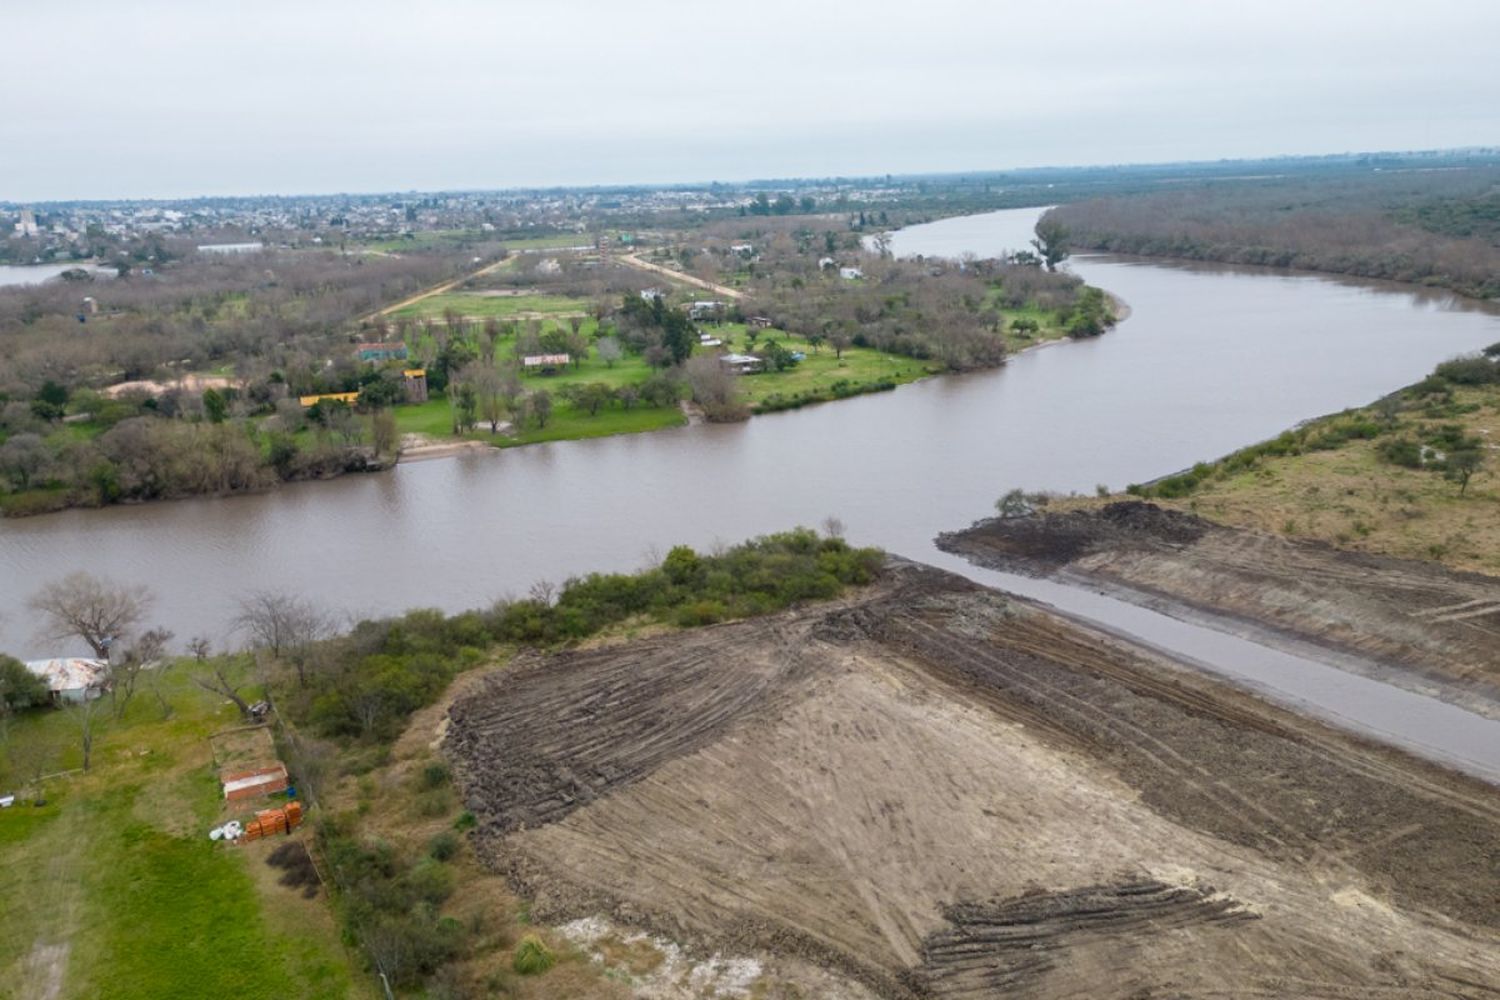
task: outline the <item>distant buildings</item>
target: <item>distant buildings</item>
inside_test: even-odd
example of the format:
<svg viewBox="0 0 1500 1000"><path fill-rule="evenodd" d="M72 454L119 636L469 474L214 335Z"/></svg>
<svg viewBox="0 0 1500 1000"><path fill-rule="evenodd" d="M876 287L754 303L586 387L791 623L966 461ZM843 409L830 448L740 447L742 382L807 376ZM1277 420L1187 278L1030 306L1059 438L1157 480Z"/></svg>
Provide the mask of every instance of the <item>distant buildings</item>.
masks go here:
<svg viewBox="0 0 1500 1000"><path fill-rule="evenodd" d="M357 348L357 357L360 362L381 363L394 360L404 361L408 359L408 350L405 342L378 342L359 344Z"/></svg>
<svg viewBox="0 0 1500 1000"><path fill-rule="evenodd" d="M36 238L39 233L39 228L36 222L33 209L22 209L19 214L19 220L14 227L15 233L19 236L29 238Z"/></svg>
<svg viewBox="0 0 1500 1000"><path fill-rule="evenodd" d="M227 254L253 253L262 251L266 247L260 242L244 242L240 243L206 244L197 245L196 250L204 253Z"/></svg>

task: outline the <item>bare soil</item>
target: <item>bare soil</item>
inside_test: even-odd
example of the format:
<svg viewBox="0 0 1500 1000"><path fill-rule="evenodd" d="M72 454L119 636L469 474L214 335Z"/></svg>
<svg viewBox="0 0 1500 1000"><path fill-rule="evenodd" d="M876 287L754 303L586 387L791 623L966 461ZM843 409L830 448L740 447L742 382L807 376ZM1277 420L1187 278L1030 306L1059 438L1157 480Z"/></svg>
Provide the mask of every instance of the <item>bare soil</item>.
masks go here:
<svg viewBox="0 0 1500 1000"><path fill-rule="evenodd" d="M1139 501L1123 501L1097 507L980 522L967 530L939 536L938 546L989 567L1097 584L1124 598L1190 617L1196 611L1237 622L1260 637L1289 637L1349 655L1329 662L1436 696L1493 718L1500 718L1500 578L1448 569L1432 563L1338 549L1318 541L1295 539L1215 524L1191 514Z"/></svg>
<svg viewBox="0 0 1500 1000"><path fill-rule="evenodd" d="M847 603L520 662L472 687L452 707L444 745L479 824L475 847L553 922L600 915L704 950L770 955L783 966L823 969L802 995L865 997L1150 996L1481 997L1500 993L1500 798L1494 789L1318 724L1019 601L928 568L897 563L882 583Z"/></svg>

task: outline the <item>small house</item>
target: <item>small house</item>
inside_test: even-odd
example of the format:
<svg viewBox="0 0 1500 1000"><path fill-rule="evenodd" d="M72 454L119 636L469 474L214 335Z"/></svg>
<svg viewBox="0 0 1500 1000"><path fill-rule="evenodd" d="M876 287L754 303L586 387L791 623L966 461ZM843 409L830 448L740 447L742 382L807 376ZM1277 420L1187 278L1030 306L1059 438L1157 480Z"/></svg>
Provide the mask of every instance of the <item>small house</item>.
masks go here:
<svg viewBox="0 0 1500 1000"><path fill-rule="evenodd" d="M662 289L653 287L645 289L640 292L640 296L643 301L650 303L656 300L665 298L665 294Z"/></svg>
<svg viewBox="0 0 1500 1000"><path fill-rule="evenodd" d="M761 316L751 316L746 319L746 323L747 329L752 329L757 330L766 329L771 326L771 321L769 317Z"/></svg>
<svg viewBox="0 0 1500 1000"><path fill-rule="evenodd" d="M54 703L80 703L100 698L109 686L109 664L104 660L77 658L56 658L28 662L24 665L30 672L43 680L47 687Z"/></svg>
<svg viewBox="0 0 1500 1000"><path fill-rule="evenodd" d="M841 267L839 270L840 277L845 280L858 280L864 277L862 270L857 267Z"/></svg>
<svg viewBox="0 0 1500 1000"><path fill-rule="evenodd" d="M545 374L555 373L558 369L565 368L571 361L571 354L563 353L524 356L522 363L526 371L535 371Z"/></svg>
<svg viewBox="0 0 1500 1000"><path fill-rule="evenodd" d="M724 304L716 300L706 300L702 301L694 301L688 305L689 318L695 321L717 319L722 317L724 310Z"/></svg>
<svg viewBox="0 0 1500 1000"><path fill-rule="evenodd" d="M838 266L836 261L833 257L824 256L818 260L818 265L821 270L827 270Z"/></svg>
<svg viewBox="0 0 1500 1000"><path fill-rule="evenodd" d="M379 342L358 344L357 353L358 360L362 362L379 363L395 360L407 361L408 355L407 345L403 342L394 342L388 343Z"/></svg>
<svg viewBox="0 0 1500 1000"><path fill-rule="evenodd" d="M720 356L720 364L727 369L741 374L745 374L762 371L764 364L763 358L752 355L730 353Z"/></svg>

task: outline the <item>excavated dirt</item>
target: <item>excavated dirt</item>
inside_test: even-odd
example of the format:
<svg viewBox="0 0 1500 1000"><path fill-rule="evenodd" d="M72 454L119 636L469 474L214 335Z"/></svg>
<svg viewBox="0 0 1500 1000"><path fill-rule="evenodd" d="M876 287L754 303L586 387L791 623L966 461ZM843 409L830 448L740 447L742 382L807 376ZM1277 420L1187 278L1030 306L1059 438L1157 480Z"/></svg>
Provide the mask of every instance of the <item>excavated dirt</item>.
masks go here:
<svg viewBox="0 0 1500 1000"><path fill-rule="evenodd" d="M1439 565L1335 549L1319 542L1295 540L1214 524L1190 514L1162 509L1147 502L1127 501L1096 508L985 521L966 530L939 536L938 546L986 567L1100 585L1116 596L1190 618L1203 612L1274 643L1278 637L1309 642L1349 657L1329 662L1444 699L1493 718L1500 718L1500 578L1448 570Z"/></svg>
<svg viewBox="0 0 1500 1000"><path fill-rule="evenodd" d="M479 827L480 852L534 899L538 918L556 921L599 915L710 951L765 953L838 973L848 986L804 985L804 995L905 997L1493 997L1500 994L1500 799L1493 789L1305 719L1015 600L934 570L902 564L856 601L590 651L529 660L465 695L453 706L445 743Z"/></svg>

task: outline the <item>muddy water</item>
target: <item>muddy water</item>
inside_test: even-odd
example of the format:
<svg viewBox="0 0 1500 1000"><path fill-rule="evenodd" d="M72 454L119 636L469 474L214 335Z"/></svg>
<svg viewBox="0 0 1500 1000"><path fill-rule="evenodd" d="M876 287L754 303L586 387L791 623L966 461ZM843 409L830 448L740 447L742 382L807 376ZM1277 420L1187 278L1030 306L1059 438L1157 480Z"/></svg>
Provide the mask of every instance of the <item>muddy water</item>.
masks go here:
<svg viewBox="0 0 1500 1000"><path fill-rule="evenodd" d="M593 569L628 569L679 541L702 547L836 514L854 539L927 561L942 561L930 539L987 513L997 495L1014 486L1084 491L1154 478L1271 435L1306 417L1368 401L1423 374L1438 360L1500 340L1496 311L1400 287L1242 269L1167 266L1104 258L1074 261L1076 271L1130 303L1132 318L1103 339L1029 351L999 371L929 380L888 393L754 419L743 425L690 427L637 436L547 445L400 466L390 473L293 486L266 495L84 511L0 523L0 648L32 656L65 651L35 637L24 599L40 582L79 568L152 585L159 597L156 617L182 637L201 633L222 644L236 595L254 587L296 590L358 616L422 606L460 609ZM1038 214L1027 210L931 224L896 235L899 253L995 252L1012 244ZM1253 665L1261 648L1248 643L1212 652ZM1492 760L1500 766L1500 729L1483 730Z"/></svg>

